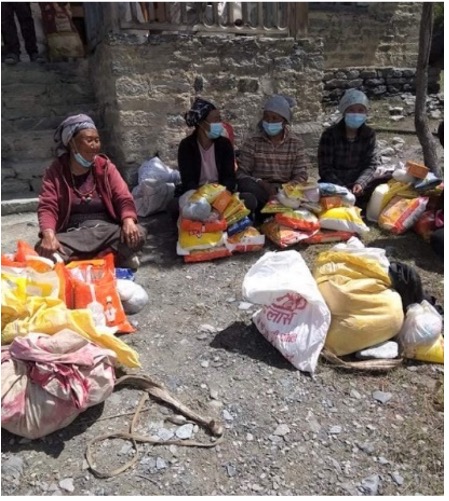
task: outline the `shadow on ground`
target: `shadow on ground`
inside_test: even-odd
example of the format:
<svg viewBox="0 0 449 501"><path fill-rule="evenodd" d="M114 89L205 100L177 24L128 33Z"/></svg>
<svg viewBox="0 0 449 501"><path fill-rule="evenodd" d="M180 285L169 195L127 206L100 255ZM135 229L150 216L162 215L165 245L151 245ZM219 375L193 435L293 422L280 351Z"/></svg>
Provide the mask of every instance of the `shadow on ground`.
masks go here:
<svg viewBox="0 0 449 501"><path fill-rule="evenodd" d="M61 430L58 430L40 439L33 440L20 443L23 439L3 429L1 435L1 447L2 453L17 453L21 451L30 450L43 453L54 458L58 458L64 449L66 442L79 435L81 435L101 417L104 407L104 402L87 409L77 417L72 423Z"/></svg>
<svg viewBox="0 0 449 501"><path fill-rule="evenodd" d="M264 363L269 366L292 371L297 371L282 355L279 351L270 344L258 331L254 324L248 325L240 321L231 324L225 329L217 334L209 346L218 349L224 349L229 352L238 353L245 356Z"/></svg>

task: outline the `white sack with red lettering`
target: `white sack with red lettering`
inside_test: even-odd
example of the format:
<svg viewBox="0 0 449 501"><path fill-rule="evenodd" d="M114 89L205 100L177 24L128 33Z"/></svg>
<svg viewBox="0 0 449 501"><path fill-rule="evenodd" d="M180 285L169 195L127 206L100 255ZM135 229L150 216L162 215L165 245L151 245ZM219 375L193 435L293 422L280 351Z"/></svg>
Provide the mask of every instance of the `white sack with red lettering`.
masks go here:
<svg viewBox="0 0 449 501"><path fill-rule="evenodd" d="M12 433L30 439L40 438L68 425L84 410L105 400L113 391L115 380L114 362L116 357L113 351L98 347L70 329L64 329L53 335L31 333L24 337L18 337L13 340L12 344L1 348L1 426Z"/></svg>
<svg viewBox="0 0 449 501"><path fill-rule="evenodd" d="M292 250L280 252L268 252L253 265L244 277L242 289L243 296L247 301L264 306L253 315L253 320L260 333L288 360L299 370L314 373L319 355L323 347L330 324L331 314L308 267L299 252Z"/></svg>

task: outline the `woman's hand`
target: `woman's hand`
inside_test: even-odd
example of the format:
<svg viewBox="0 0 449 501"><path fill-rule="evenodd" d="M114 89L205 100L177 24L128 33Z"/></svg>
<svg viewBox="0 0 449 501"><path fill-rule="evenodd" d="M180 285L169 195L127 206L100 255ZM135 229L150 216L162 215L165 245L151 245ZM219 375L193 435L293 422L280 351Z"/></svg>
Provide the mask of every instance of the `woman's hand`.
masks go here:
<svg viewBox="0 0 449 501"><path fill-rule="evenodd" d="M141 242L142 237L136 224L132 218L127 218L123 220L122 224L121 241L126 244L129 248L134 249L138 247Z"/></svg>
<svg viewBox="0 0 449 501"><path fill-rule="evenodd" d="M61 244L57 238L53 230L43 230L43 237L38 248L38 253L43 257L47 258L52 259L54 253L57 252L61 254L65 255L65 252Z"/></svg>
<svg viewBox="0 0 449 501"><path fill-rule="evenodd" d="M360 184L356 183L354 185L352 189L353 194L357 196L359 196L363 194L363 188Z"/></svg>

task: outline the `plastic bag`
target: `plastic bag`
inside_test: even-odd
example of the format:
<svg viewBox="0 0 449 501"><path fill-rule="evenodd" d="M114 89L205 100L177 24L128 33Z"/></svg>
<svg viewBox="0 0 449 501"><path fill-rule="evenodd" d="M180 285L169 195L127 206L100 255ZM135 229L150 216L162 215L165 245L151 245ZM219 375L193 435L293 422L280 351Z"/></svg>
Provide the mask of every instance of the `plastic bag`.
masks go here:
<svg viewBox="0 0 449 501"><path fill-rule="evenodd" d="M121 300L124 310L126 314L134 314L139 312L149 301L148 294L142 286L132 281L124 279L117 279L117 290Z"/></svg>
<svg viewBox="0 0 449 501"><path fill-rule="evenodd" d="M114 257L112 252L103 259L79 261L74 261L65 266L69 271L72 290L71 298L67 298L67 304L71 307L76 309L85 308L89 309L92 313L96 327L97 326L117 327L119 332L126 333L135 332L136 329L128 322L116 287L116 283L114 263Z"/></svg>
<svg viewBox="0 0 449 501"><path fill-rule="evenodd" d="M360 252L350 252L347 245L345 250L336 250L324 251L318 255L315 266L314 275L321 293L331 312L332 318L325 344L329 351L338 356L350 354L379 344L393 338L400 331L403 321L402 301L399 294L391 289L391 281L381 255L376 255L378 250L371 248L366 248L367 256ZM339 244L336 248L341 248L343 244Z"/></svg>
<svg viewBox="0 0 449 501"><path fill-rule="evenodd" d="M413 199L403 198L396 195L382 211L379 217L378 224L382 229L390 231L394 234L401 234L411 228L424 212L428 201L428 197L420 197Z"/></svg>
<svg viewBox="0 0 449 501"><path fill-rule="evenodd" d="M155 156L144 162L139 168L138 171L138 182L139 184L146 180L155 180L160 181L166 183L178 184L181 180L180 174L178 170L172 169L166 165L161 161L159 157Z"/></svg>
<svg viewBox="0 0 449 501"><path fill-rule="evenodd" d="M439 337L442 332L443 325L441 316L431 304L424 299L420 304L416 303L408 307L403 325L397 336L397 339L401 346L405 356L409 358L413 358L413 354L418 346L431 346Z"/></svg>
<svg viewBox="0 0 449 501"><path fill-rule="evenodd" d="M299 242L308 238L319 230L312 232L304 232L290 228L280 224L273 219L263 223L261 227L261 232L268 237L271 241L279 246L279 247L284 248L294 245Z"/></svg>
<svg viewBox="0 0 449 501"><path fill-rule="evenodd" d="M204 198L211 205L215 200L222 192L226 190L226 187L217 183L206 183L195 191L189 198L190 202L198 201Z"/></svg>
<svg viewBox="0 0 449 501"><path fill-rule="evenodd" d="M232 255L230 250L223 246L224 247L219 247L211 249L195 250L184 256L184 262L188 263L209 261L225 257L228 257Z"/></svg>
<svg viewBox="0 0 449 501"><path fill-rule="evenodd" d="M205 221L209 218L211 214L212 208L208 201L204 198L201 198L195 201L189 201L182 207L181 212L182 217L186 219L198 221Z"/></svg>
<svg viewBox="0 0 449 501"><path fill-rule="evenodd" d="M174 198L175 184L169 184L164 181L153 179L145 179L140 182L132 191L138 216L145 217L164 210L168 207L168 203Z"/></svg>
<svg viewBox="0 0 449 501"><path fill-rule="evenodd" d="M318 218L313 214L309 211L305 209L299 209L292 211L283 213L279 213L275 214L275 221L282 225L295 229L304 231L309 232L317 230L320 228L320 224Z"/></svg>
<svg viewBox="0 0 449 501"><path fill-rule="evenodd" d="M295 251L286 251L280 253L268 252L253 265L244 277L242 288L243 297L250 302L264 306L253 315L253 320L260 333L288 359L298 370L314 373L319 355L323 346L331 318L330 313L305 262L299 253Z"/></svg>
<svg viewBox="0 0 449 501"><path fill-rule="evenodd" d="M224 244L225 240L223 232L219 232L201 233L179 230L178 242L181 248L187 251L209 249L214 247L218 247Z"/></svg>
<svg viewBox="0 0 449 501"><path fill-rule="evenodd" d="M229 227L227 231L228 237L232 237L231 236L241 232L252 225L252 220L248 217L244 217L244 218L235 223Z"/></svg>
<svg viewBox="0 0 449 501"><path fill-rule="evenodd" d="M270 199L261 210L261 213L268 214L276 213L281 212L288 212L292 209L291 208L284 205L279 201L277 197ZM299 203L297 206L299 207Z"/></svg>
<svg viewBox="0 0 449 501"><path fill-rule="evenodd" d="M422 237L424 240L429 241L431 234L436 228L436 220L434 211L425 211L418 220L413 226L413 231Z"/></svg>
<svg viewBox="0 0 449 501"><path fill-rule="evenodd" d="M230 251L235 252L244 252L257 251L262 249L265 243L265 236L259 233L257 229L253 227L248 227L242 231L227 238L226 246Z"/></svg>
<svg viewBox="0 0 449 501"><path fill-rule="evenodd" d="M337 208L329 209L321 213L319 219L321 228L340 231L346 231L361 234L371 231L369 229L363 221L360 215L361 209L357 207L341 207Z"/></svg>
<svg viewBox="0 0 449 501"><path fill-rule="evenodd" d="M356 234L349 232L341 231L321 230L301 242L307 244L322 244L326 243L335 242L346 241Z"/></svg>
<svg viewBox="0 0 449 501"><path fill-rule="evenodd" d="M67 426L82 412L88 408L104 401L112 393L115 382L115 374L113 366L115 355L112 351L100 348L69 329L65 329L52 336L41 334L30 334L25 337L15 339L10 346L2 349L2 369L1 373L2 393L2 413L1 426L16 435L32 439L40 438Z"/></svg>
<svg viewBox="0 0 449 501"><path fill-rule="evenodd" d="M223 213L228 206L232 199L232 194L227 190L225 190L222 192L217 196L212 204L213 208L220 214L224 214Z"/></svg>
<svg viewBox="0 0 449 501"><path fill-rule="evenodd" d="M292 209L298 209L301 203L301 199L299 198L290 198L286 195L284 191L280 190L277 194L276 196L279 203L283 206Z"/></svg>
<svg viewBox="0 0 449 501"><path fill-rule="evenodd" d="M227 222L223 219L219 219L215 221L206 222L198 221L194 221L183 218L180 218L179 226L182 231L198 233L208 233L221 231L225 231L227 228Z"/></svg>

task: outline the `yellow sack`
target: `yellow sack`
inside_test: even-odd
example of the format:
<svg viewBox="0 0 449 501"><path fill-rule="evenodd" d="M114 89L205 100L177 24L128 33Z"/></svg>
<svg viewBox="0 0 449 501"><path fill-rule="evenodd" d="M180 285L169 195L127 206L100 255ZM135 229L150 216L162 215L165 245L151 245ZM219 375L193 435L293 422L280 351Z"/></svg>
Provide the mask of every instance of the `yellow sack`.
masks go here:
<svg viewBox="0 0 449 501"><path fill-rule="evenodd" d="M404 318L401 297L397 292L389 288L391 284L388 274L376 260L366 258L341 251L328 251L320 254L317 260L314 275L321 293L331 312L332 318L331 324L326 338L325 345L331 352L338 356L346 355L376 345L392 338L400 331Z"/></svg>
<svg viewBox="0 0 449 501"><path fill-rule="evenodd" d="M410 183L405 183L392 179L387 182L388 188L388 192L383 196L381 204L381 211L389 202L393 197L398 196L405 198L415 198L419 196L419 193L414 189Z"/></svg>
<svg viewBox="0 0 449 501"><path fill-rule="evenodd" d="M223 231L215 232L204 232L206 233L192 231L180 230L179 233L178 242L181 248L185 250L200 250L213 248L222 245L224 242Z"/></svg>
<svg viewBox="0 0 449 501"><path fill-rule="evenodd" d="M222 192L226 190L226 187L221 185L217 183L207 183L202 186L198 189L189 197L189 201L192 202L198 201L202 198L206 199L209 204L212 204L215 200Z"/></svg>
<svg viewBox="0 0 449 501"><path fill-rule="evenodd" d="M101 327L96 327L93 320L91 311L86 309L71 310L67 308L64 302L60 299L47 297L29 297L24 304L26 316L14 320L6 325L2 332L2 344L10 344L16 336L24 336L31 332L37 332L52 335L66 328L73 330L90 341L102 347L113 350L117 355L117 360L122 364L129 367L140 367L138 354L124 342L114 336L115 328Z"/></svg>
<svg viewBox="0 0 449 501"><path fill-rule="evenodd" d="M360 234L365 233L370 231L364 222L360 215L361 209L357 207L354 206L350 207L339 207L328 209L319 214L320 228L338 231L347 231Z"/></svg>

